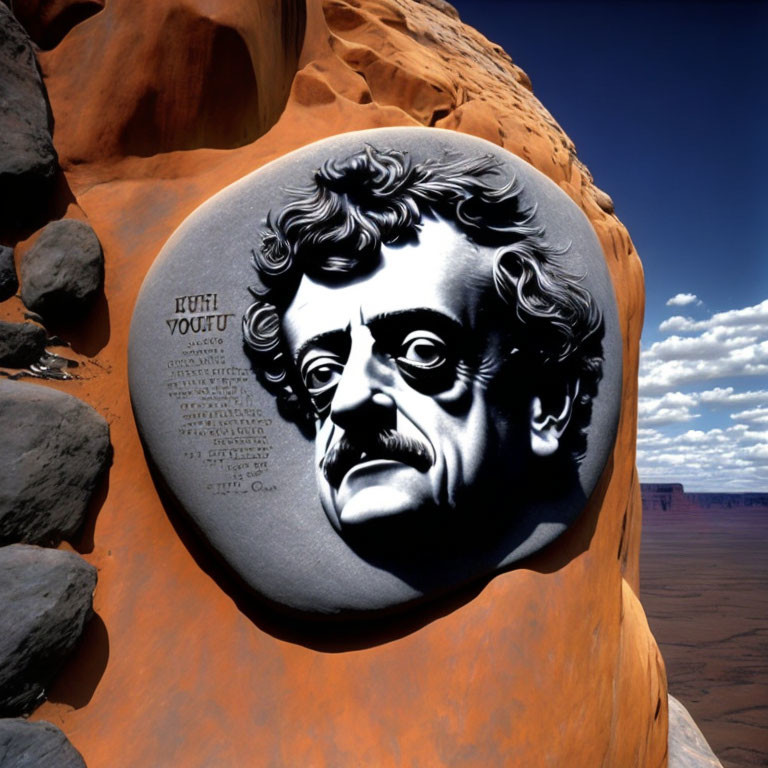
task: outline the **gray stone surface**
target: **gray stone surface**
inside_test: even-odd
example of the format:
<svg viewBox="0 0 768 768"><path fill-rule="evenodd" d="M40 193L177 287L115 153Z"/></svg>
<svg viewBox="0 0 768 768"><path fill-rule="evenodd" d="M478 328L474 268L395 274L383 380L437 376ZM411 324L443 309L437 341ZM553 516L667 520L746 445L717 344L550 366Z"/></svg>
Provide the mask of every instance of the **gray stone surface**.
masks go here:
<svg viewBox="0 0 768 768"><path fill-rule="evenodd" d="M704 736L696 725L690 714L680 702L670 695L668 698L669 704L668 768L723 768L721 763L712 751Z"/></svg>
<svg viewBox="0 0 768 768"><path fill-rule="evenodd" d="M11 717L29 713L44 699L46 688L78 641L92 612L92 597L97 578L96 569L74 553L22 544L0 547L0 717Z"/></svg>
<svg viewBox="0 0 768 768"><path fill-rule="evenodd" d="M34 220L47 200L57 168L57 158L52 142L49 123L49 110L44 88L30 40L23 28L5 5L0 4L0 128L0 197L3 201L0 211L0 224L21 224Z"/></svg>
<svg viewBox="0 0 768 768"><path fill-rule="evenodd" d="M621 394L621 340L612 286L600 244L586 217L554 183L521 159L481 139L439 129L391 128L342 134L291 153L240 180L206 202L182 224L163 249L144 282L132 322L129 356L130 393L140 431L160 474L204 538L254 592L278 605L319 617L350 616L397 609L444 594L470 582L502 571L555 539L576 519L594 488L613 445ZM551 482L533 499L518 487L492 502L480 501L466 519L466 536L446 547L413 547L405 531L399 540L411 548L408 554L357 551L335 530L323 510L318 493L314 437L307 437L279 411L273 395L260 385L243 345L241 318L254 299L248 288L256 283L249 254L260 246L260 226L269 211L279 211L287 202L286 188L304 185L324 162L362 151L366 145L407 152L415 163L450 155L471 158L493 156L501 169L499 186L514 176L522 183L525 208L536 206L535 223L544 227L553 246L566 249L570 269L583 278L583 287L596 297L605 318L603 377L594 400L586 454L572 483ZM495 514L499 526L490 535L482 524ZM511 462L508 475L520 470Z"/></svg>
<svg viewBox="0 0 768 768"><path fill-rule="evenodd" d="M44 351L47 335L43 328L33 323L15 323L0 321L0 366L19 368L26 367L39 360Z"/></svg>
<svg viewBox="0 0 768 768"><path fill-rule="evenodd" d="M0 719L0 768L85 768L85 763L78 751L74 748L63 733L54 725L45 721L32 722L19 718Z"/></svg>
<svg viewBox="0 0 768 768"><path fill-rule="evenodd" d="M4 301L14 295L18 288L18 281L16 273L12 248L8 246L0 245L0 301Z"/></svg>
<svg viewBox="0 0 768 768"><path fill-rule="evenodd" d="M110 458L109 429L104 419L92 408L75 397L43 386L12 381L0 381L0 432L3 436L0 446L0 544L22 541L30 543L54 543L73 534L83 522L89 500Z"/></svg>
<svg viewBox="0 0 768 768"><path fill-rule="evenodd" d="M27 307L47 318L68 319L82 314L97 294L103 282L103 256L100 243L92 228L86 222L70 219L65 219L47 224L30 250L25 253L20 263L21 297Z"/></svg>

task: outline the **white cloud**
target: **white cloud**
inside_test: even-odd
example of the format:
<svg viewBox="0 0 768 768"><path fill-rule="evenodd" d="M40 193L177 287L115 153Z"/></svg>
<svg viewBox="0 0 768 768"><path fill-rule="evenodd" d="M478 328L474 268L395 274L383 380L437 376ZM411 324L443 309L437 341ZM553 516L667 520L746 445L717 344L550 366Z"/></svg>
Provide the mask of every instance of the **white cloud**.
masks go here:
<svg viewBox="0 0 768 768"><path fill-rule="evenodd" d="M736 392L733 387L728 387L724 388L716 388L699 393L701 402L711 406L719 407L742 406L755 405L760 406L764 404L768 406L768 390L760 390L741 392Z"/></svg>
<svg viewBox="0 0 768 768"><path fill-rule="evenodd" d="M639 423L637 453L638 468L643 482L682 482L690 491L766 491L768 487L768 388L740 389L738 384L706 388L695 385L725 377L739 379L768 374L768 304L767 300L754 306L717 313L704 321L676 315L663 322L658 329L667 336L642 351L640 369ZM669 302L670 306L683 306L693 303L686 295L679 295ZM719 428L684 429L693 423L710 426L719 424ZM680 391L686 386L699 391L688 392Z"/></svg>
<svg viewBox="0 0 768 768"><path fill-rule="evenodd" d="M723 443L726 439L721 430L711 430L707 431L697 430L689 430L678 437L677 443L681 445L696 445L712 441L719 443Z"/></svg>
<svg viewBox="0 0 768 768"><path fill-rule="evenodd" d="M639 424L645 427L650 426L686 422L698 418L698 414L692 413L690 409L698 405L699 400L697 395L691 395L678 392L671 392L659 397L639 397L638 410Z"/></svg>
<svg viewBox="0 0 768 768"><path fill-rule="evenodd" d="M679 293L667 300L666 305L669 306L687 306L692 304L701 305L702 303L695 294L687 293Z"/></svg>
<svg viewBox="0 0 768 768"><path fill-rule="evenodd" d="M725 377L768 375L768 342L751 348L728 354L721 358L690 360L677 360L661 361L647 358L641 363L640 386L641 392L648 395L661 393L672 387Z"/></svg>
<svg viewBox="0 0 768 768"><path fill-rule="evenodd" d="M752 405L757 407L731 414L730 418L735 421L759 424L768 424L768 390L756 390L737 393L733 387L709 389L701 392L684 393L677 391L665 393L657 397L644 395L639 397L638 406L639 426L642 428L688 422L701 417L701 413L694 411L702 405L711 408L727 409Z"/></svg>
<svg viewBox="0 0 768 768"><path fill-rule="evenodd" d="M689 430L678 435L665 434L662 430L645 428L638 431L638 450L637 455L638 469L642 482L682 482L689 491L765 491L768 482L768 432L753 431L744 425L735 425L725 429Z"/></svg>
<svg viewBox="0 0 768 768"><path fill-rule="evenodd" d="M649 351L653 353L658 360L684 360L710 359L727 355L731 350L740 348L744 344L749 342L752 338L748 337L738 339L718 337L713 331L707 331L696 337L685 337L674 335L660 342L653 344Z"/></svg>
<svg viewBox="0 0 768 768"><path fill-rule="evenodd" d="M716 313L710 318L699 321L680 316L674 316L662 322L658 329L664 332L668 331L693 332L710 329L747 328L760 332L768 330L768 298L759 304L746 308Z"/></svg>
<svg viewBox="0 0 768 768"><path fill-rule="evenodd" d="M752 307L717 313L710 318L702 321L676 316L664 321L660 326L660 331L675 334L653 344L641 354L640 381L641 393L645 395L662 394L673 387L725 377L768 375L768 299Z"/></svg>
<svg viewBox="0 0 768 768"><path fill-rule="evenodd" d="M762 443L747 447L744 451L745 455L752 459L755 463L759 463L768 467L768 445Z"/></svg>
<svg viewBox="0 0 768 768"><path fill-rule="evenodd" d="M736 421L760 425L768 425L768 406L762 406L753 409L749 409L735 413L730 415L730 418Z"/></svg>

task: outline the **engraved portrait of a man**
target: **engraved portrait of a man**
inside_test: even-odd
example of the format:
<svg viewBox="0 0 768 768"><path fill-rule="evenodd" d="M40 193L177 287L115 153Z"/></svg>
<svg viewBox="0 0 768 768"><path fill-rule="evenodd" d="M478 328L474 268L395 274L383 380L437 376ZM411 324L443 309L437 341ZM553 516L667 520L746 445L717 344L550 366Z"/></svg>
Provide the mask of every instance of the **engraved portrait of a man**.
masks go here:
<svg viewBox="0 0 768 768"><path fill-rule="evenodd" d="M328 160L283 206L270 212L253 255L253 301L243 317L244 343L262 384L277 397L280 413L314 436L316 483L322 507L333 528L353 546L405 546L409 539L448 533L473 536L479 520L503 525L534 498L576 483L577 468L586 450L586 431L602 368L603 317L599 307L569 264L568 243L551 243L520 183L501 174L493 156L433 158L414 163L406 152L368 146L352 155ZM506 509L504 521L493 520L496 508Z"/></svg>

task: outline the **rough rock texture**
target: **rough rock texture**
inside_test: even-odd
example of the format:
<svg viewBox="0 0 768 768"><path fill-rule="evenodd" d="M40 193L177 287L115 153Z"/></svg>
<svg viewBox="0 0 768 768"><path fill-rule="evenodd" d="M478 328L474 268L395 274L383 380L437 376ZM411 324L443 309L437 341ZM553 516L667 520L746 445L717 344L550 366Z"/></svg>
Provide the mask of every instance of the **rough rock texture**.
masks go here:
<svg viewBox="0 0 768 768"><path fill-rule="evenodd" d="M28 308L46 317L61 318L82 315L92 302L102 285L104 270L104 260L100 242L94 231L87 223L72 218L53 222L45 226L32 247L23 256L20 266L22 300Z"/></svg>
<svg viewBox="0 0 768 768"><path fill-rule="evenodd" d="M0 130L0 197L3 201L0 211L0 225L15 224L36 220L39 209L50 191L57 165L57 157L51 140L47 100L31 43L25 31L5 5L0 3Z"/></svg>
<svg viewBox="0 0 768 768"><path fill-rule="evenodd" d="M18 718L0 720L0 768L85 768L85 764L81 756L57 727L47 722L31 722Z"/></svg>
<svg viewBox="0 0 768 768"><path fill-rule="evenodd" d="M0 320L0 366L20 368L30 365L38 360L44 351L47 335L43 328L32 323L11 323Z"/></svg>
<svg viewBox="0 0 768 768"><path fill-rule="evenodd" d="M30 31L43 43L51 43L70 24L95 11L100 11L73 28L56 49L57 54L71 50L81 67L83 50L91 39L110 39L110 46L99 51L98 63L67 78L65 89L83 111L66 107L66 96L56 109L57 144L69 146L80 162L133 155L150 156L156 153L205 147L226 148L247 144L265 133L277 120L286 102L299 53L305 15L303 0L232 0L214 4L201 0L185 2L84 2L80 0L14 0L17 15L30 25ZM78 94L85 88L90 95L85 102ZM115 34L111 29L142 30Z"/></svg>
<svg viewBox="0 0 768 768"><path fill-rule="evenodd" d="M630 238L555 120L532 94L529 79L499 48L455 18L442 4L397 0L307 0L306 5L286 0L112 0L39 56L56 121L55 139L67 185L104 246L109 323L86 328L88 376L57 385L84 398L109 417L116 454L109 490L98 517L91 560L100 567L99 612L109 634L109 664L84 695L90 657L104 653L105 640L95 637L61 684L57 701L44 704L34 717L48 717L78 736L78 746L91 768L142 765L249 765L257 753L264 764L329 766L390 765L550 765L664 768L667 748L667 693L663 666L637 597L641 497L635 469L638 352L643 309L642 270ZM164 512L141 449L127 396L125 366L129 320L140 284L162 245L186 216L216 191L288 151L337 132L388 125L434 125L483 137L523 157L552 179L580 206L596 228L616 290L624 341L623 406L615 450L585 512L569 532L520 568L501 575L476 594L365 643L323 643L273 624L255 607L225 593L217 566L183 542ZM39 6L39 0L13 0L18 13ZM18 243L21 256L32 244Z"/></svg>
<svg viewBox="0 0 768 768"><path fill-rule="evenodd" d="M668 768L722 768L722 764L714 754L705 738L684 706L673 697L669 695L669 747Z"/></svg>
<svg viewBox="0 0 768 768"><path fill-rule="evenodd" d="M0 245L0 301L3 301L14 295L18 288L18 281L15 268L13 253L13 249L7 246Z"/></svg>
<svg viewBox="0 0 768 768"><path fill-rule="evenodd" d="M92 614L92 599L97 577L95 568L74 553L20 544L0 548L0 717L11 717L27 713L39 704L47 686L78 642L86 622Z"/></svg>
<svg viewBox="0 0 768 768"><path fill-rule="evenodd" d="M21 2L14 0L14 10L17 17L28 32L31 38L42 48L49 48L54 46L75 26L90 16L100 11L104 6L105 0L28 0Z"/></svg>
<svg viewBox="0 0 768 768"><path fill-rule="evenodd" d="M110 457L109 429L103 418L85 403L72 396L39 385L7 381L0 381L0 478L0 544L22 541L30 543L54 543L73 534L82 524L89 501Z"/></svg>

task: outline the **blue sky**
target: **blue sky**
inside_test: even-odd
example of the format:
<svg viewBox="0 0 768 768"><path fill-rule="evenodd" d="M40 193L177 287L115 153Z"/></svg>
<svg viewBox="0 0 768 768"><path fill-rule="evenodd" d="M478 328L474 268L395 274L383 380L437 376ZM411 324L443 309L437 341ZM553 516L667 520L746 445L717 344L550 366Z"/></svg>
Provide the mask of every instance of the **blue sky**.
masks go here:
<svg viewBox="0 0 768 768"><path fill-rule="evenodd" d="M584 0L455 0L454 5L464 20L501 45L532 79L535 94L565 129L599 186L613 197L617 214L629 230L645 267L647 298L642 350L638 466L642 482L682 481L689 491L768 491L768 15L768 1L743 2Z"/></svg>

